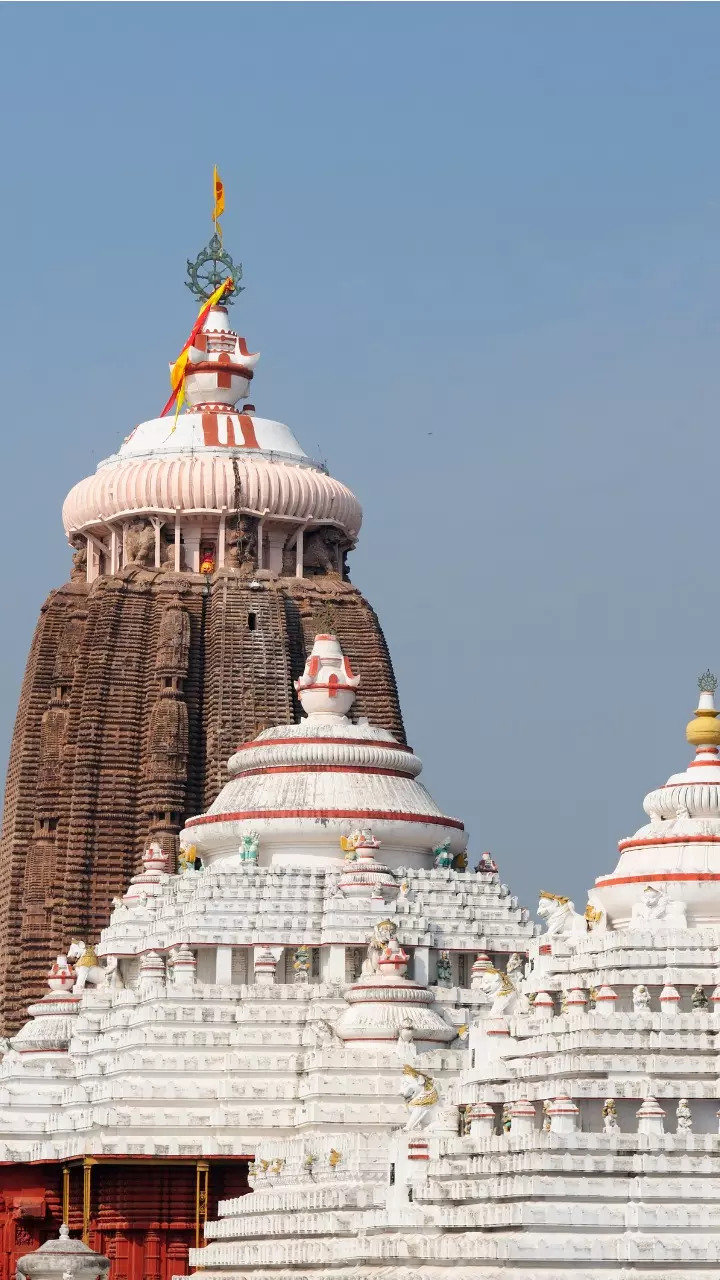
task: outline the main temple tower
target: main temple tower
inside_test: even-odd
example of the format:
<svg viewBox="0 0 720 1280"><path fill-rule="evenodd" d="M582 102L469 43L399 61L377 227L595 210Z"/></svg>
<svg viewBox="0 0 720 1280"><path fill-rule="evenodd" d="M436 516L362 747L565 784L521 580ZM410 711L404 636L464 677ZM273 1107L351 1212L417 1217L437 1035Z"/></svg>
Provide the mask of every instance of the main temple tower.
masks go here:
<svg viewBox="0 0 720 1280"><path fill-rule="evenodd" d="M365 672L354 711L404 739L394 675L382 631L371 607L349 580L346 558L356 543L363 513L353 493L305 454L287 425L259 415L247 400L259 357L232 328L227 311L241 276L216 237L189 268L189 287L204 302L228 275L234 282L231 293L210 309L188 349L184 413L146 420L88 477L74 486L63 505L63 524L73 552L70 580L50 594L40 613L26 668L11 748L0 850L0 995L6 1028L17 1028L29 999L42 989L49 954L62 949L73 934L94 938L106 922L112 898L123 892L151 837L173 856L186 816L208 809L226 780L225 762L237 746L268 726L300 718L294 687L316 632L336 633L350 662Z"/></svg>

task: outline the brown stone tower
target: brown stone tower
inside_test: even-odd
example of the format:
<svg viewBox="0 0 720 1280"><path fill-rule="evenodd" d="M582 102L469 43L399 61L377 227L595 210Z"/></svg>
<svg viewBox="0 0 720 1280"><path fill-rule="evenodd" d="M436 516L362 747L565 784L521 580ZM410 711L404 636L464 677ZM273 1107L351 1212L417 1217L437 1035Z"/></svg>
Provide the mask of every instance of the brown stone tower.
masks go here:
<svg viewBox="0 0 720 1280"><path fill-rule="evenodd" d="M151 835L175 853L184 818L207 808L225 781L225 763L238 744L270 725L300 718L293 687L316 631L334 631L353 666L364 671L355 711L404 738L392 665L376 614L348 579L346 558L357 537L362 513L352 493L306 456L287 427L235 404L247 396L257 358L229 327L226 305L213 305L192 338L184 382L185 413L140 424L116 453L70 492L62 514L74 554L71 580L50 595L41 611L24 678L11 749L0 851L0 996L5 1027L16 1029L29 1000L42 989L49 958L66 949L74 933L94 941L107 920L112 897L123 892Z"/></svg>

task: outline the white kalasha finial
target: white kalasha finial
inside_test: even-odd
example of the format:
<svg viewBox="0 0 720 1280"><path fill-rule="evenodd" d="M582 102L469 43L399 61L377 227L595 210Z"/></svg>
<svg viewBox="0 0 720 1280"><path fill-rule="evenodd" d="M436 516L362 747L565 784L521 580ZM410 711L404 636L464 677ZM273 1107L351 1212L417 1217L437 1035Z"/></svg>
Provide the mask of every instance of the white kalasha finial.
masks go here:
<svg viewBox="0 0 720 1280"><path fill-rule="evenodd" d="M294 684L306 715L313 719L333 719L346 716L355 699L355 691L360 681L360 676L354 676L349 661L344 655L337 637L326 634L320 634L315 637L312 651L306 662L304 673Z"/></svg>

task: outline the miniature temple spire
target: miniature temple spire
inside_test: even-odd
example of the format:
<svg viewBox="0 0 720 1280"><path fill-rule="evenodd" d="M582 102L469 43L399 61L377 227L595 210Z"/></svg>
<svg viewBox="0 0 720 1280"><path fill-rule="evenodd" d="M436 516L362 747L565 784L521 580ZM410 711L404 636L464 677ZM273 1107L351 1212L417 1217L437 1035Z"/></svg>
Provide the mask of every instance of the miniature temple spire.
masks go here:
<svg viewBox="0 0 720 1280"><path fill-rule="evenodd" d="M342 717L346 716L355 699L355 692L360 682L360 676L353 674L349 661L344 655L337 637L329 634L318 634L315 638L312 651L306 662L304 673L294 684L304 711L308 717L313 719Z"/></svg>

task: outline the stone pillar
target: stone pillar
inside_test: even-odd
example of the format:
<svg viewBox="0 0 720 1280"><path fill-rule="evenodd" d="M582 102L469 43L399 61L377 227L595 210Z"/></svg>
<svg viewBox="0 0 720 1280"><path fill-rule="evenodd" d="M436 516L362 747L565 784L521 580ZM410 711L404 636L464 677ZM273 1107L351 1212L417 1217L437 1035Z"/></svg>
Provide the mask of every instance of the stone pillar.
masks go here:
<svg viewBox="0 0 720 1280"><path fill-rule="evenodd" d="M322 949L322 981L328 983L337 983L344 986L347 982L346 971L346 965L345 946L341 944L332 944Z"/></svg>
<svg viewBox="0 0 720 1280"><path fill-rule="evenodd" d="M675 1017L679 1011L680 995L676 987L668 983L662 989L659 999L661 1012L665 1016Z"/></svg>
<svg viewBox="0 0 720 1280"><path fill-rule="evenodd" d="M579 988L574 988L566 993L563 1002L563 1012L568 1013L581 1013L585 1010L587 1003L586 997L583 989Z"/></svg>
<svg viewBox="0 0 720 1280"><path fill-rule="evenodd" d="M264 518L259 518L257 526L257 569L261 570L264 566Z"/></svg>
<svg viewBox="0 0 720 1280"><path fill-rule="evenodd" d="M139 967L138 988L140 993L146 996L163 994L165 983L165 966L163 958L156 951L150 950L142 956Z"/></svg>
<svg viewBox="0 0 720 1280"><path fill-rule="evenodd" d="M554 1017L554 1003L552 997L546 991L541 991L536 994L535 999L532 1004L532 1014L539 1019L546 1019Z"/></svg>
<svg viewBox="0 0 720 1280"><path fill-rule="evenodd" d="M547 1110L550 1120L550 1132L558 1134L569 1134L575 1132L579 1127L579 1109L573 1101L566 1095L561 1095L553 1100Z"/></svg>
<svg viewBox="0 0 720 1280"><path fill-rule="evenodd" d="M161 529L164 522L157 517L149 517L153 526L155 538L154 543L154 567L159 568L161 564Z"/></svg>
<svg viewBox="0 0 720 1280"><path fill-rule="evenodd" d="M184 532L184 541L186 565L189 570L194 573L199 573L200 565L200 528L196 526L192 528L186 526Z"/></svg>
<svg viewBox="0 0 720 1280"><path fill-rule="evenodd" d="M265 947L259 946L254 948L254 980L257 985L273 985L275 981L275 976L277 964L277 959L269 949Z"/></svg>
<svg viewBox="0 0 720 1280"><path fill-rule="evenodd" d="M531 1134L535 1128L535 1108L532 1102L522 1099L511 1104L510 1112L511 1120L511 1131L513 1136Z"/></svg>
<svg viewBox="0 0 720 1280"><path fill-rule="evenodd" d="M181 944L175 954L172 973L174 986L187 987L194 985L196 980L196 957L187 944Z"/></svg>
<svg viewBox="0 0 720 1280"><path fill-rule="evenodd" d="M660 1136L664 1134L664 1119L666 1114L654 1097L647 1097L635 1115L638 1121L638 1134L648 1136Z"/></svg>
<svg viewBox="0 0 720 1280"><path fill-rule="evenodd" d="M492 1137L495 1131L495 1114L493 1108L485 1102L480 1102L471 1105L467 1113L467 1119L469 1126L469 1132L472 1137Z"/></svg>
<svg viewBox="0 0 720 1280"><path fill-rule="evenodd" d="M229 986L232 982L232 966L233 948L230 946L218 946L216 950L216 964L215 979L216 985L223 986Z"/></svg>
<svg viewBox="0 0 720 1280"><path fill-rule="evenodd" d="M278 575L282 574L283 558L283 550L287 535L284 529L274 529L269 532L268 538L269 548L268 567L271 572Z"/></svg>
<svg viewBox="0 0 720 1280"><path fill-rule="evenodd" d="M225 554L226 548L225 544L226 534L226 521L227 509L223 507L220 514L218 534L217 551L217 567L222 569L225 565Z"/></svg>
<svg viewBox="0 0 720 1280"><path fill-rule="evenodd" d="M180 535L181 531L180 522L180 513L177 509L175 515L174 538L174 568L175 572L180 572L181 566L181 546Z"/></svg>
<svg viewBox="0 0 720 1280"><path fill-rule="evenodd" d="M427 946L421 946L413 948L412 979L421 985L428 986L435 982L437 977L437 951Z"/></svg>
<svg viewBox="0 0 720 1280"><path fill-rule="evenodd" d="M611 1015L614 1011L618 996L614 989L608 985L604 984L597 990L595 1000L596 1009L598 1013L607 1016Z"/></svg>
<svg viewBox="0 0 720 1280"><path fill-rule="evenodd" d="M304 527L299 527L296 538L296 565L295 576L301 579L304 575Z"/></svg>
<svg viewBox="0 0 720 1280"><path fill-rule="evenodd" d="M118 571L119 565L119 543L117 529L112 527L110 533L110 571L111 575L115 575Z"/></svg>

